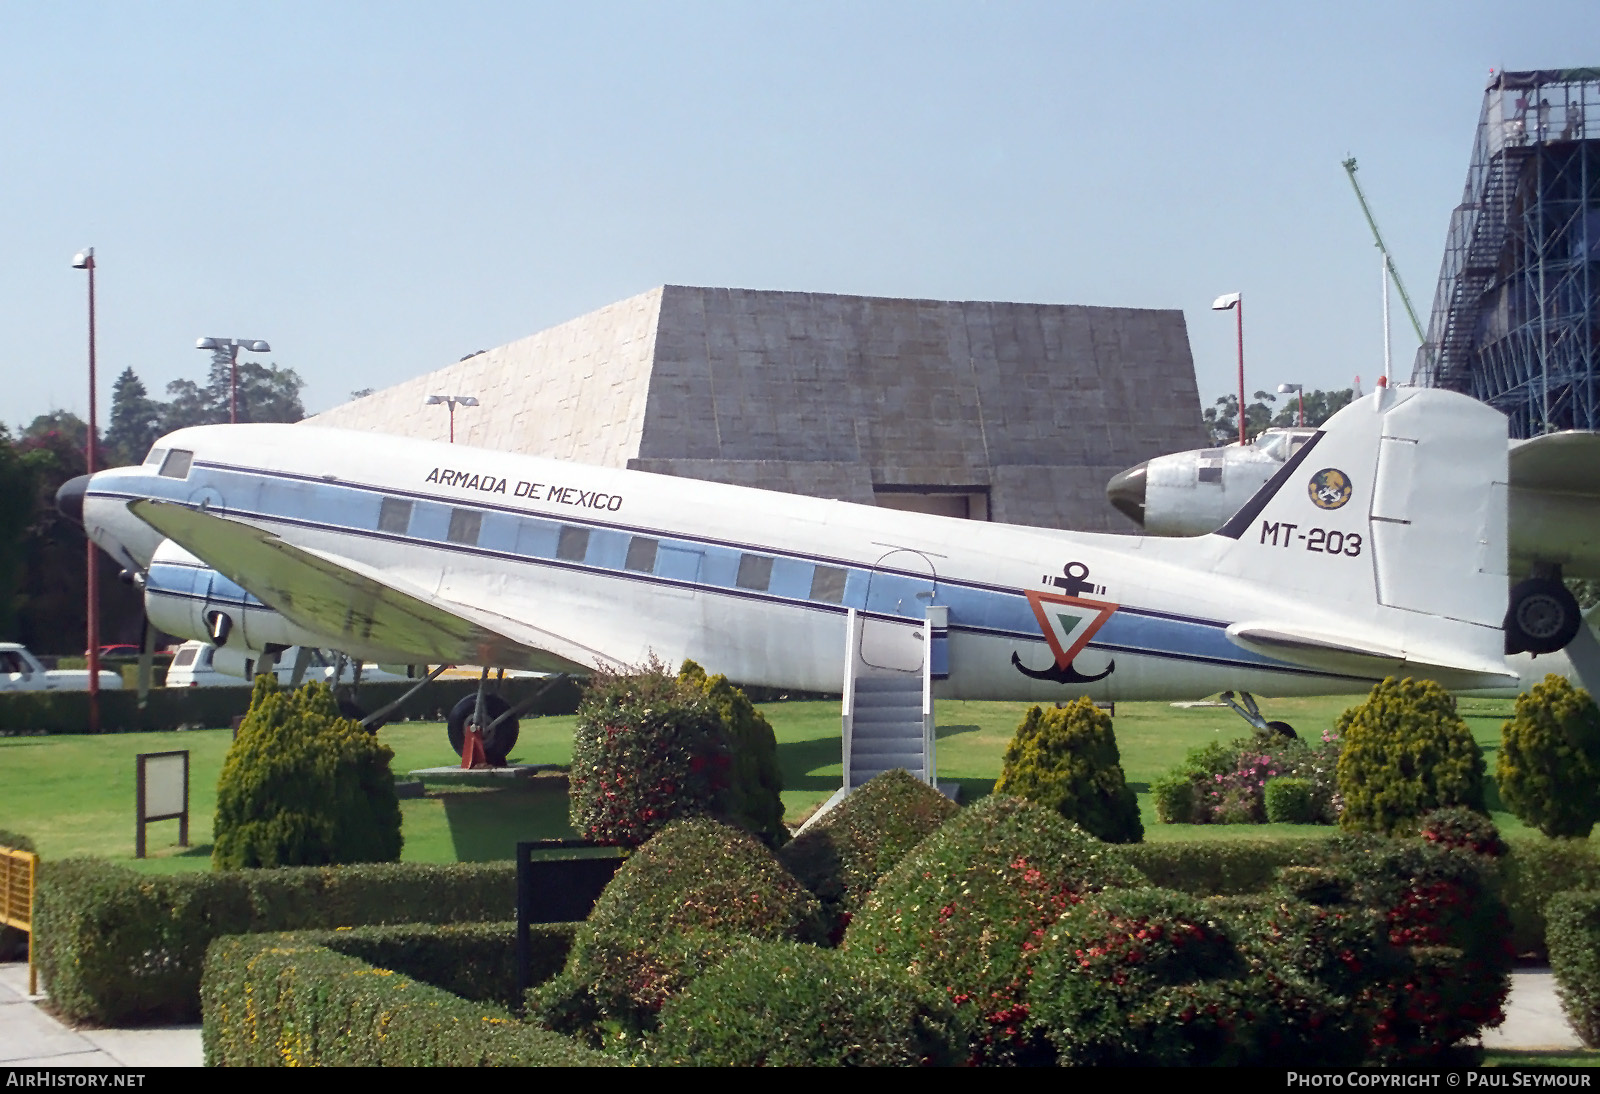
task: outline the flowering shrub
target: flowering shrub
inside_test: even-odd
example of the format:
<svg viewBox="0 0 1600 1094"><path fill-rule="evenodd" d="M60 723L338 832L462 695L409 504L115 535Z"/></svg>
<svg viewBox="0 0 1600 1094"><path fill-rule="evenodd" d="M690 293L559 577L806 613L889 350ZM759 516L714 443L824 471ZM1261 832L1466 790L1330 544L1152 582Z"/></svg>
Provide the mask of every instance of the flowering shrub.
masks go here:
<svg viewBox="0 0 1600 1094"><path fill-rule="evenodd" d="M1334 823L1340 806L1334 777L1341 743L1337 734L1327 732L1315 748L1300 740L1271 733L1261 733L1225 744L1214 742L1191 752L1179 767L1152 785L1158 816L1164 823L1264 823L1269 819L1266 801L1266 787L1274 779L1293 778L1304 782L1304 804L1297 811L1304 819L1297 823Z"/></svg>
<svg viewBox="0 0 1600 1094"><path fill-rule="evenodd" d="M1176 892L1147 889L1096 894L1066 912L1047 933L1029 995L1032 1020L1059 1052L1059 1063L1081 1065L1281 1065L1306 1062L1309 1047L1326 1043L1339 1021L1336 1001L1314 985L1263 963L1252 969L1243 958L1223 920L1200 901Z"/></svg>
<svg viewBox="0 0 1600 1094"><path fill-rule="evenodd" d="M1509 849L1490 818L1480 813L1460 807L1433 811L1422 818L1419 835L1424 840L1449 850L1464 851L1495 860L1505 855Z"/></svg>
<svg viewBox="0 0 1600 1094"><path fill-rule="evenodd" d="M1368 1056L1373 1062L1445 1065L1471 1057L1459 1044L1503 1022L1514 954L1507 910L1495 887L1491 859L1437 842L1344 837L1332 849L1342 866L1354 877L1354 899L1381 914L1389 942L1402 949L1405 963L1396 973L1367 985L1359 1003L1375 1016Z"/></svg>
<svg viewBox="0 0 1600 1094"><path fill-rule="evenodd" d="M867 952L912 973L946 994L958 1009L973 1059L989 1062L1019 1062L1036 1058L1041 1048L1027 1033L1026 989L1043 935L1062 913L1089 893L1108 887L1133 887L1144 881L1137 871L1114 860L1107 847L1045 808L1014 798L995 794L962 811L909 853L879 883L845 933L843 949Z"/></svg>
<svg viewBox="0 0 1600 1094"><path fill-rule="evenodd" d="M790 837L783 822L784 808L780 795L783 788L775 734L770 724L743 692L722 675L710 676L694 661L684 661L678 675L679 681L701 691L718 713L729 741L731 764L723 809L725 818L755 834L772 847L781 847Z"/></svg>
<svg viewBox="0 0 1600 1094"><path fill-rule="evenodd" d="M569 797L572 826L582 837L631 847L643 843L675 817L722 814L726 810L733 753L720 713L702 688L672 677L658 661L630 674L596 673L579 707L573 750Z"/></svg>

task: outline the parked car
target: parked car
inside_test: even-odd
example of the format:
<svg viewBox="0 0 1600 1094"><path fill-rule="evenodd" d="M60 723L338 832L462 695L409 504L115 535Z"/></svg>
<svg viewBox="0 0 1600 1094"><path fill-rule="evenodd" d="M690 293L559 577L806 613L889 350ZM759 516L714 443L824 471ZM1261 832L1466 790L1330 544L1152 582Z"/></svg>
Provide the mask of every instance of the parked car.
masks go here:
<svg viewBox="0 0 1600 1094"><path fill-rule="evenodd" d="M86 670L47 670L39 660L22 645L14 643L0 643L0 691L38 691L85 690L89 687L90 673ZM117 672L102 669L99 674L99 688L103 690L121 689L123 681Z"/></svg>
<svg viewBox="0 0 1600 1094"><path fill-rule="evenodd" d="M255 651L220 648L206 642L190 641L178 647L167 675L167 687L220 686L244 686L254 678L259 653ZM314 681L333 682L338 655L314 648L302 682ZM279 655L274 674L282 686L291 684L300 647L291 647ZM369 663L362 666L361 680L368 682L406 680L406 676L382 670ZM354 675L352 662L346 661L338 682L350 682Z"/></svg>

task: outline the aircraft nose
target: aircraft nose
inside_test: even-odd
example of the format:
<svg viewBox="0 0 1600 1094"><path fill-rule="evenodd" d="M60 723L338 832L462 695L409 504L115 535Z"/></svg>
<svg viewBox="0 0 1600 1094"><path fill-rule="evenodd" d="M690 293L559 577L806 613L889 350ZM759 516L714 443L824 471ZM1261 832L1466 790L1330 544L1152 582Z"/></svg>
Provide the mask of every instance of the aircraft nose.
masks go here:
<svg viewBox="0 0 1600 1094"><path fill-rule="evenodd" d="M1145 525L1146 480L1149 461L1144 461L1114 476L1107 483L1106 492L1109 503L1142 527Z"/></svg>
<svg viewBox="0 0 1600 1094"><path fill-rule="evenodd" d="M58 490L56 497L56 506L59 512L76 523L83 525L84 498L91 476L81 475L67 481Z"/></svg>

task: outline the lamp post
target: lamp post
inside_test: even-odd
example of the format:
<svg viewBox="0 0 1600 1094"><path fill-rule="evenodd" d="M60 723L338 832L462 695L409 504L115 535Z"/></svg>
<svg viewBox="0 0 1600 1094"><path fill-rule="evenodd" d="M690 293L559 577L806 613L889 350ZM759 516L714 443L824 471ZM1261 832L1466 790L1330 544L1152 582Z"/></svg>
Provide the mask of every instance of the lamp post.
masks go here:
<svg viewBox="0 0 1600 1094"><path fill-rule="evenodd" d="M1303 385L1298 383L1285 383L1278 385L1277 391L1281 394L1294 393L1298 395L1298 417L1297 424L1303 428L1304 424Z"/></svg>
<svg viewBox="0 0 1600 1094"><path fill-rule="evenodd" d="M95 272L94 250L90 247L75 255L72 262L73 268L86 270L88 274L88 415L86 449L86 474L93 476L97 467L96 359L95 330ZM86 545L86 632L89 679L89 732L98 732L100 727L99 706L99 645L97 571L94 541L88 538Z"/></svg>
<svg viewBox="0 0 1600 1094"><path fill-rule="evenodd" d="M479 405L479 401L476 397L468 396L429 395L425 400L425 405L435 405L444 404L448 406L449 412L450 430L449 435L450 443L454 444L454 410L457 405L469 407L475 407Z"/></svg>
<svg viewBox="0 0 1600 1094"><path fill-rule="evenodd" d="M1242 293L1236 292L1218 297L1212 305L1212 310L1232 310L1236 311L1238 356L1238 384L1239 444L1247 444L1244 373L1244 363L1242 341Z"/></svg>
<svg viewBox="0 0 1600 1094"><path fill-rule="evenodd" d="M228 355L230 367L230 423L237 423L237 354L241 348L254 353L269 353L271 348L267 341L259 340L202 337L196 340L196 349L211 350L214 357L225 351Z"/></svg>

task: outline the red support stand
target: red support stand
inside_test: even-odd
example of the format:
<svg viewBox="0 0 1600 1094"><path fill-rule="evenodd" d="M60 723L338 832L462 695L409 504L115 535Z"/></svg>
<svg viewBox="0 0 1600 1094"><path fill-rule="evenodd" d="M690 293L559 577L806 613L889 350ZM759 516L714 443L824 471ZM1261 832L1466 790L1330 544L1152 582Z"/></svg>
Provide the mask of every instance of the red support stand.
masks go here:
<svg viewBox="0 0 1600 1094"><path fill-rule="evenodd" d="M464 735L462 753L462 770L471 770L480 766L485 767L489 766L485 754L480 733L476 726L469 724L464 728Z"/></svg>

